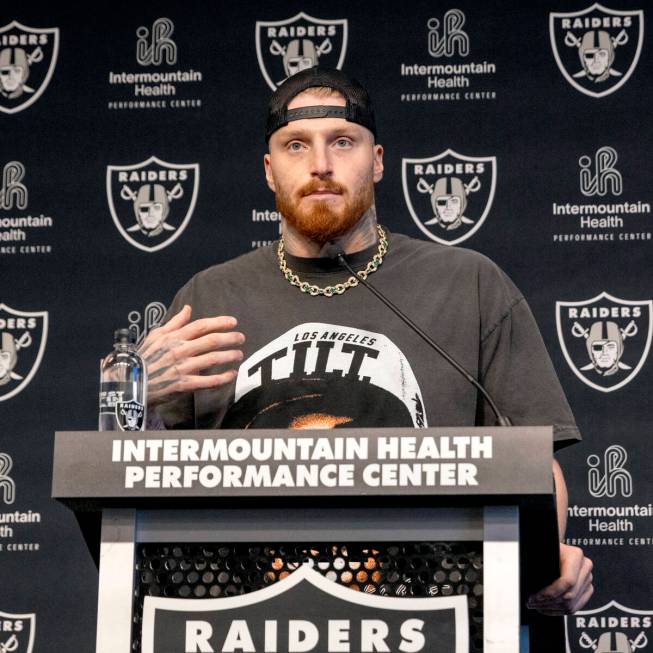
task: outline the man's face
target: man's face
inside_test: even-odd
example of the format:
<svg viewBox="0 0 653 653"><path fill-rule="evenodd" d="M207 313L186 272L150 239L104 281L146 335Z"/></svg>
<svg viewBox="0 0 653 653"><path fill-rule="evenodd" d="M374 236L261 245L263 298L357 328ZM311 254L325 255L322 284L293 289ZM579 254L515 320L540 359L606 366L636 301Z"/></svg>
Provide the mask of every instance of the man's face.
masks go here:
<svg viewBox="0 0 653 653"><path fill-rule="evenodd" d="M619 354L618 349L618 343L614 340L594 340L591 345L591 352L594 364L600 369L609 370L617 363Z"/></svg>
<svg viewBox="0 0 653 653"><path fill-rule="evenodd" d="M0 82L5 91L12 92L16 90L21 86L23 77L23 67L18 65L8 65L0 67Z"/></svg>
<svg viewBox="0 0 653 653"><path fill-rule="evenodd" d="M586 68L593 76L600 76L608 69L610 56L607 48L591 48L583 51L583 60Z"/></svg>
<svg viewBox="0 0 653 653"><path fill-rule="evenodd" d="M138 206L139 219L144 228L151 230L155 229L163 222L163 214L164 208L162 202L144 202Z"/></svg>
<svg viewBox="0 0 653 653"><path fill-rule="evenodd" d="M8 374L12 369L12 355L10 351L0 350L0 379L8 375Z"/></svg>
<svg viewBox="0 0 653 653"><path fill-rule="evenodd" d="M346 232L353 227L374 202L373 186L383 177L382 146L374 144L372 133L363 126L338 118L319 118L293 121L273 134L269 142L269 153L263 158L268 186L275 192L277 208L287 221L304 237L322 244ZM288 109L319 105L345 106L345 100L337 96L320 96L306 94L291 100Z"/></svg>
<svg viewBox="0 0 653 653"><path fill-rule="evenodd" d="M435 209L441 222L448 224L455 222L460 217L462 204L460 196L454 195L443 195L435 198Z"/></svg>

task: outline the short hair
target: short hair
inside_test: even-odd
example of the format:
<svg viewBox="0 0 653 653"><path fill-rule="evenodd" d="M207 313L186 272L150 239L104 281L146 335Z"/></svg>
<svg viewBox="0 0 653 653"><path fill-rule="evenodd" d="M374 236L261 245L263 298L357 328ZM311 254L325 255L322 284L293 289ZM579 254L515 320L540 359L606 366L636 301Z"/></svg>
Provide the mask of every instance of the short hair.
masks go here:
<svg viewBox="0 0 653 653"><path fill-rule="evenodd" d="M345 99L343 94L339 90L330 87L322 86L318 86L314 87L310 87L303 90L296 94L292 99L308 95L312 95L320 97L339 97Z"/></svg>

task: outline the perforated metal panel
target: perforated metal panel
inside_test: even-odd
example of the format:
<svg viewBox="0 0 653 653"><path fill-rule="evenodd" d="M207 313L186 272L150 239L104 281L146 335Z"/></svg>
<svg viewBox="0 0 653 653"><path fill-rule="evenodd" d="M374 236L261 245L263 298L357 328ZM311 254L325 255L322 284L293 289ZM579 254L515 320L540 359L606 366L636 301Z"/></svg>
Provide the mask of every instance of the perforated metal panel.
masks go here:
<svg viewBox="0 0 653 653"><path fill-rule="evenodd" d="M140 544L137 549L133 643L133 650L139 652L143 601L145 596L200 599L226 597L252 592L283 579L304 563L310 564L328 578L353 590L386 596L401 597L447 596L464 594L468 596L470 632L470 651L475 653L483 650L482 617L483 574L482 542L449 543L421 542L404 544L388 543L372 547L363 543L331 544L277 544L265 546L258 544Z"/></svg>

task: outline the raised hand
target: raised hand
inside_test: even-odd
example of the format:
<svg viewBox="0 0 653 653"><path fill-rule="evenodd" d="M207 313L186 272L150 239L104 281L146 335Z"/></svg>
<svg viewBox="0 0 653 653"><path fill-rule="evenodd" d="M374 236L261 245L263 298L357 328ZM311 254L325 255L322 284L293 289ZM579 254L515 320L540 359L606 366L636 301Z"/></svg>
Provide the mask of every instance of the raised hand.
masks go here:
<svg viewBox="0 0 653 653"><path fill-rule="evenodd" d="M138 349L146 362L148 374L148 406L152 407L171 399L180 393L192 392L197 389L217 387L231 383L237 376L236 366L244 359L240 347L245 341L245 335L234 330L238 322L233 316L223 316L191 320L191 307L186 305L164 325L151 331ZM217 374L201 374L201 372L217 365L230 365L234 368Z"/></svg>

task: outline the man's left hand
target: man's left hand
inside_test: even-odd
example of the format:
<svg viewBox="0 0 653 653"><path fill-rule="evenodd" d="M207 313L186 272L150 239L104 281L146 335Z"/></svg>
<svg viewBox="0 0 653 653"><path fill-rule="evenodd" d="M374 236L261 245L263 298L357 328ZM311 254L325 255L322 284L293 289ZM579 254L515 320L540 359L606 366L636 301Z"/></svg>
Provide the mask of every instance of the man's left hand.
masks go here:
<svg viewBox="0 0 653 653"><path fill-rule="evenodd" d="M583 607L590 599L594 591L592 583L592 562L583 553L581 548L560 543L560 577L549 586L530 596L527 602L527 607L549 616L558 616L572 614Z"/></svg>

